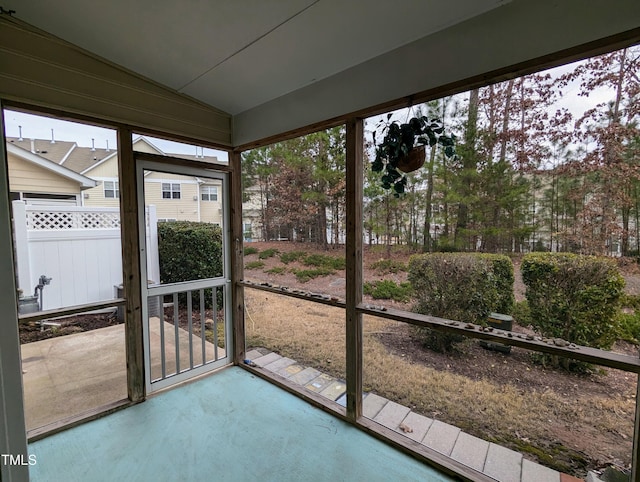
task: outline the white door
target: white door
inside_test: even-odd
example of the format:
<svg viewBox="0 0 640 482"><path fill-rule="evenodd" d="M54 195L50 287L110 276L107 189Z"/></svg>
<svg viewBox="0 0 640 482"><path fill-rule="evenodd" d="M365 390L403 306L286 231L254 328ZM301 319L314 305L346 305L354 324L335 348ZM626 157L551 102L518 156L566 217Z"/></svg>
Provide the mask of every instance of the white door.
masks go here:
<svg viewBox="0 0 640 482"><path fill-rule="evenodd" d="M185 167L168 163L137 160L137 190L142 194L139 199L142 277L143 283L143 312L145 347L145 366L147 391L151 392L231 363L231 312L228 174L214 170Z"/></svg>

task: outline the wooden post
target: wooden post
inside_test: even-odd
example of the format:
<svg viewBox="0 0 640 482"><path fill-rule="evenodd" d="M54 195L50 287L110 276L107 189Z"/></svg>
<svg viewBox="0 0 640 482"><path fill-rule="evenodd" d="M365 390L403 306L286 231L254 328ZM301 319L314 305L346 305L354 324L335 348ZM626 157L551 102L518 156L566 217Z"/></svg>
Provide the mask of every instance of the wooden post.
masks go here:
<svg viewBox="0 0 640 482"><path fill-rule="evenodd" d="M231 154L230 194L231 204L230 208L231 220L231 279L233 308L232 312L234 359L234 364L240 364L244 361L245 347L244 304L244 287L239 283L243 278L243 234L242 211L242 177L241 152L235 151Z"/></svg>
<svg viewBox="0 0 640 482"><path fill-rule="evenodd" d="M356 309L362 300L362 218L363 186L363 119L351 118L346 125L346 226L347 230L346 241L346 371L347 397L347 417L355 422L362 416L362 368L363 364L362 355L362 315Z"/></svg>
<svg viewBox="0 0 640 482"><path fill-rule="evenodd" d="M2 331L0 338L0 455L20 457L27 465L16 464L11 466L0 459L0 479L4 481L19 482L29 481L27 439L26 434L23 398L22 371L18 325L17 300L14 265L14 256L11 223L11 215L8 195L9 191L8 170L5 146L3 116L0 115L0 186L0 237L0 304L3 310Z"/></svg>
<svg viewBox="0 0 640 482"><path fill-rule="evenodd" d="M120 127L118 131L118 146L120 198L123 277L124 295L126 299L125 308L125 334L128 398L133 402L138 402L144 400L146 396L144 346L142 310L141 263L141 254L138 203L138 196L143 194L136 191L136 166L132 143L132 133L130 129Z"/></svg>
<svg viewBox="0 0 640 482"><path fill-rule="evenodd" d="M636 379L637 383L636 392L636 400L634 424L634 432L632 450L632 472L630 482L640 482L640 402L638 397L640 397L640 374Z"/></svg>

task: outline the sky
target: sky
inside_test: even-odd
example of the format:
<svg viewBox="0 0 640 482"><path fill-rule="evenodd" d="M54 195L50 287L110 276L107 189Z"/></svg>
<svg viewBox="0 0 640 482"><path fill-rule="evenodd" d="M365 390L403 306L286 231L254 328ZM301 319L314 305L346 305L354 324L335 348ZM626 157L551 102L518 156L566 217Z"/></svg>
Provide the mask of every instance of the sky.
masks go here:
<svg viewBox="0 0 640 482"><path fill-rule="evenodd" d="M564 95L554 104L550 107L550 111L554 112L558 109L566 108L572 114L574 121L581 117L586 111L601 103L613 100L614 96L613 90L602 88L592 91L588 97L578 95L580 86L578 81L574 81L573 83L564 88ZM579 61L543 71L550 73L552 77L558 77L572 70L583 61ZM370 132L374 130L380 121L386 122L387 118L387 114L367 118L366 131ZM406 122L408 118L408 109L404 108L393 112L392 121ZM469 92L458 94L461 99L468 100ZM380 130L377 137L381 138Z"/></svg>

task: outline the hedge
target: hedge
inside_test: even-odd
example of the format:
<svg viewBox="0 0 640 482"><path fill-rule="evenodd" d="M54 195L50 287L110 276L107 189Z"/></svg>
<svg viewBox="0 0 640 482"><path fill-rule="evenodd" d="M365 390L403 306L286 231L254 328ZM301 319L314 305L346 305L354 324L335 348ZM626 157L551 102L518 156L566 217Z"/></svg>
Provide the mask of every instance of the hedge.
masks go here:
<svg viewBox="0 0 640 482"><path fill-rule="evenodd" d="M563 339L581 345L605 349L609 349L616 339L618 331L618 311L625 284L614 260L606 258L565 253L530 253L523 258L521 269L533 326L543 336Z"/></svg>
<svg viewBox="0 0 640 482"><path fill-rule="evenodd" d="M171 283L218 277L223 275L223 269L222 233L220 227L215 224L184 221L158 223L158 242L161 283ZM207 290L206 299L207 308L211 308L211 290ZM194 292L194 301L199 301L198 292Z"/></svg>
<svg viewBox="0 0 640 482"><path fill-rule="evenodd" d="M510 314L514 306L513 284L514 280L513 265L508 256L472 253L434 253L412 256L409 262L409 273L408 278L413 288L416 301L414 312L465 322L484 323L491 312ZM449 335L427 330L425 343L429 346L442 351L451 349L454 343L463 339L460 335Z"/></svg>

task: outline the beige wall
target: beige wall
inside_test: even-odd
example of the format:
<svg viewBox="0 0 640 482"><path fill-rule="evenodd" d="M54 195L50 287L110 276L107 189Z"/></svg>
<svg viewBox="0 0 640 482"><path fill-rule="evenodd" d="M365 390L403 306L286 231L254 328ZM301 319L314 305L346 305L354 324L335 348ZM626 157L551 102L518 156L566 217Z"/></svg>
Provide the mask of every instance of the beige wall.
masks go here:
<svg viewBox="0 0 640 482"><path fill-rule="evenodd" d="M11 154L9 154L8 158L9 180L10 190L16 192L30 192L56 194L78 194L80 191L80 184L57 174Z"/></svg>
<svg viewBox="0 0 640 482"><path fill-rule="evenodd" d="M198 182L195 177L151 171L145 178L145 203L148 205L152 204L156 206L158 218L209 222L222 224L222 197L223 193L221 180L207 180L205 185L218 186L218 201L203 201ZM83 200L84 206L99 207L119 207L119 199L105 198L103 181L108 180L118 180L117 155L85 173L85 175L94 179L100 184L95 187L82 192L86 195ZM181 199L163 199L162 194L162 182L180 183ZM135 149L144 152L158 153L143 142L138 142Z"/></svg>
<svg viewBox="0 0 640 482"><path fill-rule="evenodd" d="M173 219L189 221L199 221L198 185L193 177L162 173L157 172L153 172L145 177L144 189L145 197L145 204L149 205L152 204L156 206L157 217L160 219ZM162 182L179 183L181 196L180 199L163 199L162 194Z"/></svg>
<svg viewBox="0 0 640 482"><path fill-rule="evenodd" d="M138 141L133 144L133 150L135 151L156 154L160 154L162 153L152 147L146 142L140 139Z"/></svg>
<svg viewBox="0 0 640 482"><path fill-rule="evenodd" d="M114 178L118 176L118 158L116 154L113 157L92 168L89 170L85 171L83 175L91 178L100 177L105 177Z"/></svg>
<svg viewBox="0 0 640 482"><path fill-rule="evenodd" d="M84 173L84 175L98 181L98 186L83 191L83 205L93 207L119 207L119 198L105 198L104 193L104 187L103 183L105 178L111 181L118 181L118 160L117 155L113 157Z"/></svg>
<svg viewBox="0 0 640 482"><path fill-rule="evenodd" d="M222 225L223 216L222 211L223 205L222 201L223 197L223 189L221 181L207 180L208 181L200 186L202 193L202 187L207 186L213 186L217 187L218 193L217 201L210 201L202 200L202 195L200 195L201 217L201 221L205 222L216 223Z"/></svg>
<svg viewBox="0 0 640 482"><path fill-rule="evenodd" d="M82 196L83 197L82 204L89 207L119 207L119 198L105 198L104 193L103 180L97 180L98 186L83 191Z"/></svg>

